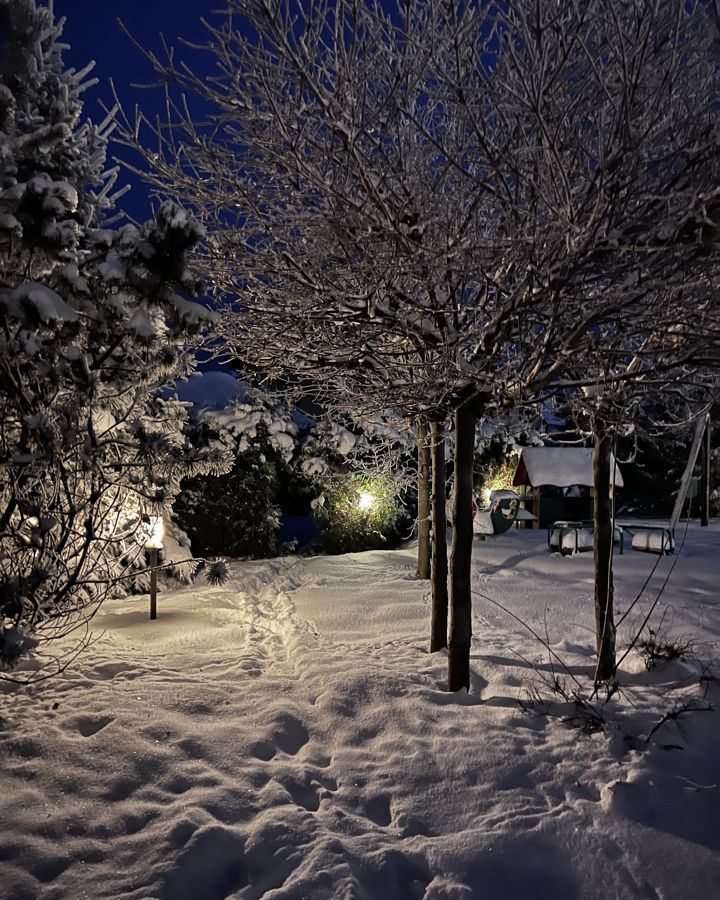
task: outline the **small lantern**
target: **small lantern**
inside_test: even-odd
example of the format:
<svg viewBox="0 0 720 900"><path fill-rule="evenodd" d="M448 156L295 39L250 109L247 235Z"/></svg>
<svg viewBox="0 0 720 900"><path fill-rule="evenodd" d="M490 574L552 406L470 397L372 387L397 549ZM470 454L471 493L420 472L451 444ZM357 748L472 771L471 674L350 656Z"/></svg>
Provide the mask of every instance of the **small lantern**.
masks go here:
<svg viewBox="0 0 720 900"><path fill-rule="evenodd" d="M149 519L149 535L145 543L146 549L156 551L162 549L164 534L164 519L160 516L151 516Z"/></svg>
<svg viewBox="0 0 720 900"><path fill-rule="evenodd" d="M162 516L151 516L149 519L149 534L145 542L145 547L149 552L150 582L150 619L154 621L157 617L157 579L158 551L163 547L164 527L164 522Z"/></svg>

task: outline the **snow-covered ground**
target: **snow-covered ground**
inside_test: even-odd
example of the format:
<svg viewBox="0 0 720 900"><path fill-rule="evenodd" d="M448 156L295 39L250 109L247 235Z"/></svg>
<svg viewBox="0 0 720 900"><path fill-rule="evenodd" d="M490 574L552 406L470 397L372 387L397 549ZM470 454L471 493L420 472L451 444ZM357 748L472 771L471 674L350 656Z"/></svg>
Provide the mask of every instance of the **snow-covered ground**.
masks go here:
<svg viewBox="0 0 720 900"><path fill-rule="evenodd" d="M604 731L587 714L551 692L553 678L587 685L593 665L592 553L568 557L547 554L544 532L514 531L475 545L473 674L471 694L444 692L446 656L428 654L429 601L427 584L415 582L412 550L233 564L231 582L220 588L192 587L160 595L158 622L147 622L147 597L113 602L96 621L99 638L67 672L20 693L5 687L0 695L0 892L2 898L108 898L216 900L227 897L338 900L548 900L638 898L711 900L720 896L720 725L717 711L691 711L649 733L664 714L692 702L704 707L718 698L717 673L694 660L648 671L634 652L621 665L622 696L606 706ZM693 640L696 659L708 664L720 656L720 524L705 528L692 526L658 609L667 611L657 640L678 636ZM617 606L622 613L659 557L632 551L616 558ZM619 627L621 649L676 557L662 558L644 599ZM513 614L546 638L567 667L565 672ZM523 709L529 695L552 701L550 707Z"/></svg>

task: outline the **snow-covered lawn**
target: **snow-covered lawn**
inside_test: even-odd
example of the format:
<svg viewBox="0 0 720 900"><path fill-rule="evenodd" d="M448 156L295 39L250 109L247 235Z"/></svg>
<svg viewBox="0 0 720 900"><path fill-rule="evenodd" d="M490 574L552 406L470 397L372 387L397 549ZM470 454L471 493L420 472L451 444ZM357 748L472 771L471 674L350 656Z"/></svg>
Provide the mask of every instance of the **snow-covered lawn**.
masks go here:
<svg viewBox="0 0 720 900"><path fill-rule="evenodd" d="M635 653L622 663L623 698L610 702L604 732L567 704L549 690L553 675L587 682L593 665L592 553L569 558L547 554L544 532L513 532L475 545L473 683L470 695L444 692L446 656L428 654L429 586L415 581L412 550L233 564L231 581L221 588L193 587L159 596L159 621L147 622L147 597L109 603L95 622L100 637L69 671L28 691L0 693L0 893L3 898L165 898L169 900L218 900L225 897L366 900L569 900L573 898L647 898L709 900L720 896L720 726L715 711L696 711L661 726L646 744L651 727L678 701L714 702L718 685L698 662L676 662L648 673ZM692 528L659 606L667 611L661 636L692 638L699 661L715 661L720 654L720 525ZM632 551L616 558L617 606L622 613L658 557ZM622 624L618 644L622 649L675 558L662 558L645 600ZM548 639L571 673L565 673L520 623L489 600L497 601ZM556 704L549 715L523 709L520 702L536 691Z"/></svg>

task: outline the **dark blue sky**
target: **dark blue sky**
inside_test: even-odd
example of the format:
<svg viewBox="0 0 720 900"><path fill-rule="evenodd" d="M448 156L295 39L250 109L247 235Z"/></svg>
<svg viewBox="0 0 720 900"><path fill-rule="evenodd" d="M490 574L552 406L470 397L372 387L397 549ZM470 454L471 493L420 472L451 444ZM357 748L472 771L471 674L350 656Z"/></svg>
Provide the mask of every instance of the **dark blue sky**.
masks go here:
<svg viewBox="0 0 720 900"><path fill-rule="evenodd" d="M66 18L62 39L71 46L64 56L67 65L78 68L95 59L94 75L101 83L84 95L85 115L97 121L102 117L101 100L110 105L112 96L107 83L112 79L125 108L130 114L137 103L149 114L160 108L161 92L156 90L142 90L131 87L132 83L147 83L153 80L152 68L142 55L131 43L116 23L118 16L142 46L161 53L161 32L169 45L176 45L179 37L202 42L206 33L200 21L201 16L211 17L212 10L223 6L215 0L119 0L54 0L55 19ZM150 204L146 190L132 177L123 172L120 181L133 183L133 190L120 201L121 206L134 218L145 219L149 216ZM128 155L122 148L111 146L110 155Z"/></svg>

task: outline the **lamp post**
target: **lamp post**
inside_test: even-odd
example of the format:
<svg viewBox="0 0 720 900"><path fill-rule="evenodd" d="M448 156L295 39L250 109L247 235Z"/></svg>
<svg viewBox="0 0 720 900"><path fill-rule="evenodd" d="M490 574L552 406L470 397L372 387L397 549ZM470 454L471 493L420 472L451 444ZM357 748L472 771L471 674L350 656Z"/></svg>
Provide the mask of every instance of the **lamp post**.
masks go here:
<svg viewBox="0 0 720 900"><path fill-rule="evenodd" d="M150 534L145 544L146 548L149 552L150 580L150 619L154 621L157 617L157 578L158 552L162 547L164 532L164 524L162 516L154 516L150 518Z"/></svg>

